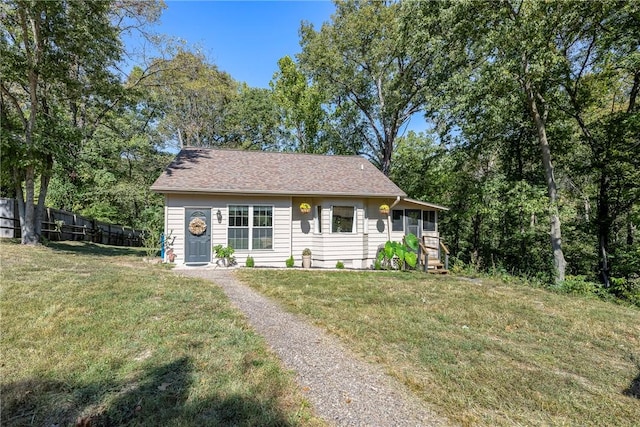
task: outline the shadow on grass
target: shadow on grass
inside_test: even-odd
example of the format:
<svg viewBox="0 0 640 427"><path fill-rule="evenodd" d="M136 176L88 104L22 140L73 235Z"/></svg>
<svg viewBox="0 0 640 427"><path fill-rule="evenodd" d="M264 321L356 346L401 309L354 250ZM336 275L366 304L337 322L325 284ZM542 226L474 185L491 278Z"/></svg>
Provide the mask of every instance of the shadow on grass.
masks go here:
<svg viewBox="0 0 640 427"><path fill-rule="evenodd" d="M64 252L69 252L81 254L101 256L132 256L143 257L148 255L144 248L119 246L111 246L87 242L49 242L45 245L54 250Z"/></svg>
<svg viewBox="0 0 640 427"><path fill-rule="evenodd" d="M640 372L631 382L628 388L623 391L624 395L638 399L640 399Z"/></svg>
<svg viewBox="0 0 640 427"><path fill-rule="evenodd" d="M84 427L102 427L132 425L143 426L173 425L188 426L219 425L254 426L291 426L284 414L280 413L272 402L262 402L249 397L236 395L212 396L202 399L189 398L189 392L192 382L192 367L189 358L180 358L170 363L151 367L139 376L125 382L104 382L84 384L76 382L72 379L53 380L34 378L14 383L2 384L3 403L0 424L6 426L45 425L72 425Z"/></svg>

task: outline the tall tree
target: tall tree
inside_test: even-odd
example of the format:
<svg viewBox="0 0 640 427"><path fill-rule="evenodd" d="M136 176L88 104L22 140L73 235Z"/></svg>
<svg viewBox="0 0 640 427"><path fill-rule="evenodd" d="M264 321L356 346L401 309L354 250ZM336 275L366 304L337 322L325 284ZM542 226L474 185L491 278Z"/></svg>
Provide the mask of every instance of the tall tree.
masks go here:
<svg viewBox="0 0 640 427"><path fill-rule="evenodd" d="M112 24L110 12L112 5L108 2L46 2L8 1L0 5L2 18L0 45L1 66L0 100L4 118L2 128L3 166L12 171L13 185L18 202L23 244L39 243L42 213L45 199L55 160L69 154L82 140L84 126L93 126L101 116L88 109L100 106L111 109L121 87L111 71L122 51L117 28Z"/></svg>
<svg viewBox="0 0 640 427"><path fill-rule="evenodd" d="M640 109L636 101L640 88L640 2L589 2L575 4L581 19L577 31L562 34L558 42L564 61L561 85L564 96L557 104L574 121L580 131L580 140L587 149L589 156L583 164L585 173L596 185L596 195L595 232L600 262L599 270L602 281L608 288L611 266L610 257L612 238L615 229L628 228L629 224L624 223L631 211L640 200L640 160L637 155L640 149Z"/></svg>
<svg viewBox="0 0 640 427"><path fill-rule="evenodd" d="M283 119L283 123L286 129L292 129L295 141L292 148L300 152L314 153L326 151L321 144L321 133L322 127L326 120L326 114L322 107L323 95L317 87L309 85L306 77L293 60L288 55L278 61L279 71L275 73L270 84L275 102L279 105Z"/></svg>
<svg viewBox="0 0 640 427"><path fill-rule="evenodd" d="M454 17L459 23L452 23L451 37L466 40L460 55L467 55L472 66L467 84L475 85L480 81L487 83L486 79L479 80L478 75L491 75L501 85L516 88L517 99L523 107L535 132L545 179L549 203L550 237L556 281L561 282L565 279L566 261L563 251L558 189L552 152L552 142L549 137L549 119L552 106L551 98L556 95L559 85L562 56L557 46L557 37L575 26L579 19L579 15L570 13L571 6L567 3L554 2L505 1L501 2L483 2L453 3L450 16ZM476 102L484 102L478 98Z"/></svg>
<svg viewBox="0 0 640 427"><path fill-rule="evenodd" d="M298 58L303 71L311 77L314 83L328 93L334 112L347 114L350 124L349 128L357 131L363 144L362 151L373 159L387 176L390 172L391 161L396 139L402 128L412 116L425 108L427 101L426 88L437 85L438 74L433 69L440 65L427 59L437 51L437 43L424 44L418 54L411 48L415 40L412 31L401 17L411 11L398 2L362 1L336 1L336 11L329 23L324 23L319 31L315 31L312 24L303 24L301 28L301 39L302 51ZM437 21L429 20L434 26Z"/></svg>
<svg viewBox="0 0 640 427"><path fill-rule="evenodd" d="M219 70L215 65L209 63L202 54L179 48L171 59L156 58L145 72L141 68L137 71L146 76L143 81L151 97L151 102L161 113L158 128L167 140L173 140L180 146L217 146L225 143L225 121L230 103L238 95L238 83L228 74Z"/></svg>
<svg viewBox="0 0 640 427"><path fill-rule="evenodd" d="M227 110L222 129L222 140L225 145L237 148L268 151L283 149L282 140L281 118L279 110L272 93L269 89L249 87L245 82L240 87L238 92L232 99Z"/></svg>

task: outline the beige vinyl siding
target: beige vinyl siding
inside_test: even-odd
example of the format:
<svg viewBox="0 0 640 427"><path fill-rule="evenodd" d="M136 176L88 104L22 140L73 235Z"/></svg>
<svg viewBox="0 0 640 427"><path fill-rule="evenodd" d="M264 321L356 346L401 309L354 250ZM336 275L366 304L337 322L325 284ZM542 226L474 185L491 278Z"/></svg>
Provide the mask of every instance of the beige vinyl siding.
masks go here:
<svg viewBox="0 0 640 427"><path fill-rule="evenodd" d="M313 253L312 258L313 265L318 267L333 268L338 261L342 261L347 268L362 268L367 255L364 251L364 211L365 201L361 199L333 198L331 199L314 199L313 206L322 206L322 233L313 235L312 240L305 240L313 243L315 247L310 247ZM332 232L332 210L333 206L355 206L355 232L346 232L342 233ZM294 243L300 237L294 234ZM313 212L315 218L317 213Z"/></svg>
<svg viewBox="0 0 640 427"><path fill-rule="evenodd" d="M172 243L171 247L172 247L176 256L175 263L184 263L184 253L185 243L184 239L185 219L185 211L183 206L165 206L166 213L165 214L166 221L165 232L165 236L168 236L168 243Z"/></svg>
<svg viewBox="0 0 640 427"><path fill-rule="evenodd" d="M374 264L377 254L378 248L383 247L389 238L388 229L389 224L387 220L387 215L384 215L379 212L379 206L384 203L389 205L393 204L384 200L374 199L370 199L367 204L369 213L368 228L368 259L370 264Z"/></svg>
<svg viewBox="0 0 640 427"><path fill-rule="evenodd" d="M293 254L296 267L301 265L302 251L305 247L312 250L312 265L316 267L335 268L337 261L342 261L347 268L370 268L374 264L379 246L383 246L389 238L389 223L386 215L380 214L379 206L384 203L391 205L394 200L378 199L355 199L336 197L329 198L309 197L265 196L214 195L190 195L168 194L166 198L165 217L165 232L171 236L177 263L184 263L185 231L185 207L211 210L211 246L219 245L228 246L228 205L257 206L273 206L273 248L264 250L236 250L235 256L239 266L244 266L248 255L254 258L256 266L284 267L286 258ZM332 233L331 212L333 206L355 206L355 232L347 233ZM424 209L420 206L408 203L399 203L394 209ZM404 231L390 232L392 241L403 241ZM431 237L430 244L437 245L439 232L422 232ZM299 206L304 202L311 204L311 213L301 214ZM321 209L321 233L317 233L318 205ZM429 257L436 257L438 252L434 249ZM212 251L212 262L216 261Z"/></svg>
<svg viewBox="0 0 640 427"><path fill-rule="evenodd" d="M234 254L239 266L245 266L247 256L251 255L254 259L256 266L278 266L283 267L291 252L291 213L289 197L253 197L209 195L194 195L168 194L167 199L167 231L171 230L176 238L174 242L174 250L177 255L176 263L184 263L184 241L185 237L184 216L185 208L194 207L211 210L211 246L219 245L228 246L228 205L235 205L256 206L273 206L273 248L262 250L237 250ZM212 262L216 261L214 252L212 250ZM218 219L218 210L221 214Z"/></svg>
<svg viewBox="0 0 640 427"><path fill-rule="evenodd" d="M292 221L290 225L292 238L292 250L291 254L294 258L296 266L300 266L302 261L302 253L303 249L308 248L312 250L312 265L314 260L322 256L322 242L317 238L316 227L316 221L318 200L311 198L292 198ZM300 203L308 203L311 207L311 211L307 214L300 212Z"/></svg>

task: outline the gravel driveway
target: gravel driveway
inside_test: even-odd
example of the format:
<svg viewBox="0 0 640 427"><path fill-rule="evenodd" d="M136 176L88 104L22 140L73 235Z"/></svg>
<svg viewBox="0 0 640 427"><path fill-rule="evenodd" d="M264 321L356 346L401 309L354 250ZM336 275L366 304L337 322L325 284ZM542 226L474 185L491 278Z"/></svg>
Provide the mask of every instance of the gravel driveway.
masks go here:
<svg viewBox="0 0 640 427"><path fill-rule="evenodd" d="M213 281L223 289L233 304L245 314L253 328L262 335L287 368L296 372L298 383L313 406L316 414L334 426L427 426L446 425L445 421L435 416L398 381L383 373L380 368L363 361L345 347L334 337L304 321L300 317L286 312L275 302L254 291L234 278L233 271L223 269L187 267L174 270L177 274L202 278Z"/></svg>

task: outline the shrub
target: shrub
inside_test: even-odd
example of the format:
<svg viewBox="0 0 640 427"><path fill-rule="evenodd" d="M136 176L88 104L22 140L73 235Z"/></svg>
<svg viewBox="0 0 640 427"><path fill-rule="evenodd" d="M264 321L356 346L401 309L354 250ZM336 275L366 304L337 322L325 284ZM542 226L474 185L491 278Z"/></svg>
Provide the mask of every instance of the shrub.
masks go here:
<svg viewBox="0 0 640 427"><path fill-rule="evenodd" d="M418 238L410 233L405 236L404 242L399 242L387 241L382 251L378 255L378 260L388 268L396 267L401 270L404 270L406 265L415 268L418 260L418 254L417 256L419 242Z"/></svg>
<svg viewBox="0 0 640 427"><path fill-rule="evenodd" d="M378 259L377 258L374 262L374 267L373 265L374 270L382 270L382 264L380 260Z"/></svg>
<svg viewBox="0 0 640 427"><path fill-rule="evenodd" d="M344 269L344 267L345 267L343 262L341 261L337 261L336 266L337 269Z"/></svg>
<svg viewBox="0 0 640 427"><path fill-rule="evenodd" d="M246 267L251 268L253 268L255 265L254 259L250 256L248 256L245 263Z"/></svg>
<svg viewBox="0 0 640 427"><path fill-rule="evenodd" d="M231 246L227 247L223 247L222 245L219 244L213 247L217 258L223 261L226 266L230 266L235 264L235 257L232 256L235 251Z"/></svg>
<svg viewBox="0 0 640 427"><path fill-rule="evenodd" d="M596 295L598 286L594 283L586 280L586 276L567 276L564 282L560 284L558 289L563 292L571 294L584 295Z"/></svg>
<svg viewBox="0 0 640 427"><path fill-rule="evenodd" d="M312 253L310 249L309 248L305 248L304 250L303 248L302 255L305 256L310 256Z"/></svg>
<svg viewBox="0 0 640 427"><path fill-rule="evenodd" d="M143 245L146 253L148 257L154 257L159 255L161 244L161 237L160 233L150 230L145 230L141 236Z"/></svg>
<svg viewBox="0 0 640 427"><path fill-rule="evenodd" d="M294 267L295 263L293 256L288 257L285 262L287 268L291 268Z"/></svg>
<svg viewBox="0 0 640 427"><path fill-rule="evenodd" d="M611 293L620 299L630 302L632 304L640 307L640 279L636 279L614 278L610 278L611 286L609 290Z"/></svg>

